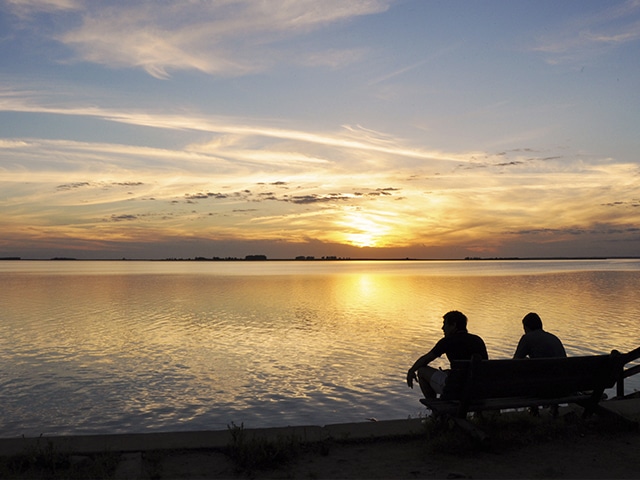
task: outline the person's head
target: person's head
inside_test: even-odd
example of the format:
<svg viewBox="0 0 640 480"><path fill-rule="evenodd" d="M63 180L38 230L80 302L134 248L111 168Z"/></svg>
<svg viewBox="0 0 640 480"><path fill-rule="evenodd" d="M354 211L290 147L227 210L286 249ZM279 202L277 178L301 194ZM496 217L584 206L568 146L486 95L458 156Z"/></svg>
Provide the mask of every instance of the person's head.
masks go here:
<svg viewBox="0 0 640 480"><path fill-rule="evenodd" d="M446 335L450 333L459 332L459 331L466 332L467 324L467 317L462 313L458 311L451 311L446 313L443 317L444 320L442 328Z"/></svg>
<svg viewBox="0 0 640 480"><path fill-rule="evenodd" d="M541 319L537 313L530 312L523 318L522 322L525 332L537 330L541 330L543 327Z"/></svg>

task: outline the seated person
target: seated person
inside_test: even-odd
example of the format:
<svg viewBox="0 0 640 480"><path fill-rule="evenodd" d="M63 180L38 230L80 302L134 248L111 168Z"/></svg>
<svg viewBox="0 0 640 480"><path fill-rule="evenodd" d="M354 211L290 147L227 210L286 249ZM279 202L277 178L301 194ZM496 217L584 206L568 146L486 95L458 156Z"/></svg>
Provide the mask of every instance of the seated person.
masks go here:
<svg viewBox="0 0 640 480"><path fill-rule="evenodd" d="M445 354L450 362L454 360L470 360L473 355L477 354L484 359L488 359L487 349L482 338L467 331L467 317L459 311L450 311L443 316L444 321L442 328L444 335L429 352L419 358L407 372L407 385L413 389L413 381L417 378L423 394L426 398L434 398L443 391L448 372L431 367L429 363Z"/></svg>
<svg viewBox="0 0 640 480"><path fill-rule="evenodd" d="M544 330L541 319L537 313L532 312L525 315L522 322L525 333L521 338L518 344L513 358L542 358L567 357L563 344L558 337Z"/></svg>
<svg viewBox="0 0 640 480"><path fill-rule="evenodd" d="M542 358L567 357L563 344L558 337L544 330L541 319L537 313L531 312L523 318L522 322L525 333L521 338L514 354L514 359L531 358ZM553 416L558 416L558 405L550 405L550 411ZM539 415L538 407L529 407L530 414L535 416Z"/></svg>

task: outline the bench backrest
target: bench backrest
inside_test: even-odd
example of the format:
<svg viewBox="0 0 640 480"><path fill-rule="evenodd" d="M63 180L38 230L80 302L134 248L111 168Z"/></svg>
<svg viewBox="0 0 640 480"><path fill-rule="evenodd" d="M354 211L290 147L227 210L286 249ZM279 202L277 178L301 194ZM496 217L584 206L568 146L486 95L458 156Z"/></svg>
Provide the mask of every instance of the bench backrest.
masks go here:
<svg viewBox="0 0 640 480"><path fill-rule="evenodd" d="M618 373L616 361L611 355L598 355L577 357L533 359L484 360L453 361L442 397L444 399L477 398L501 398L523 396L530 396L552 398L571 394L576 392L609 388L614 386Z"/></svg>

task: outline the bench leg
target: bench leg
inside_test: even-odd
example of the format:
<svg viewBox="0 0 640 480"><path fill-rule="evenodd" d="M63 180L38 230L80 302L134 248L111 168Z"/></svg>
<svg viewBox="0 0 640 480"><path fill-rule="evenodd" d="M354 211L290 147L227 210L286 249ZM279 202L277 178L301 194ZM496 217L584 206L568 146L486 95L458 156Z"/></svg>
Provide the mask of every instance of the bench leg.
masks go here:
<svg viewBox="0 0 640 480"><path fill-rule="evenodd" d="M488 435L467 419L468 418L453 417L452 418L456 425L469 434L475 439L481 442L481 443L485 443L488 439Z"/></svg>

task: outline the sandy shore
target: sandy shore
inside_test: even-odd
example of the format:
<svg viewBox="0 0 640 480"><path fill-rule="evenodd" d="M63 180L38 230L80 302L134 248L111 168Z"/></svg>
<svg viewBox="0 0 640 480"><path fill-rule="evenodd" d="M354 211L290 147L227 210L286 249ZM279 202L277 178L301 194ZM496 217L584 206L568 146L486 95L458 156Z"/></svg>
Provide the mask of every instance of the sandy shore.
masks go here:
<svg viewBox="0 0 640 480"><path fill-rule="evenodd" d="M522 414L518 416L500 415L498 420L488 419L482 424L490 435L490 441L481 445L456 428L433 431L430 424L419 419L369 423L251 430L239 429L220 432L194 432L27 439L0 439L0 455L7 458L40 452L51 457L54 453L68 460L57 468L58 478L82 478L83 467L89 477L141 479L304 478L559 478L640 478L640 432L606 417L596 417L586 422L568 408L557 420L544 414L534 420ZM8 470L6 462L0 476L18 478L56 478L45 466L39 471L33 463L30 468ZM636 422L640 421L640 399L604 403ZM106 470L92 469L90 463L105 453L113 467ZM244 463L233 457L229 447L234 444L244 448ZM266 452L269 461L259 466L251 461ZM279 450L265 451L278 444Z"/></svg>

